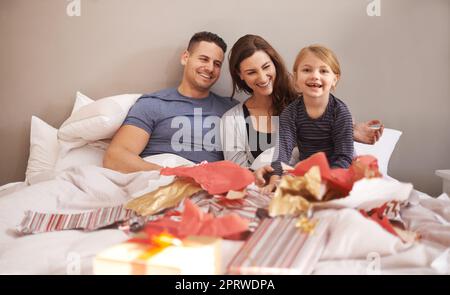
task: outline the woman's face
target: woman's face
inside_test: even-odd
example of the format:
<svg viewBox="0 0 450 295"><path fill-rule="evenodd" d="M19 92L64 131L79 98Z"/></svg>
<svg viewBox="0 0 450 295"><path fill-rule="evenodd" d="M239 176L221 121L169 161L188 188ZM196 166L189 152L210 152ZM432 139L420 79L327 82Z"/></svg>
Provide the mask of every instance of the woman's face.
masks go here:
<svg viewBox="0 0 450 295"><path fill-rule="evenodd" d="M338 77L333 72L329 66L311 52L308 52L298 65L296 72L296 85L298 90L303 93L303 96L310 98L327 98L331 89L336 85Z"/></svg>
<svg viewBox="0 0 450 295"><path fill-rule="evenodd" d="M239 75L242 80L244 80L248 87L253 90L253 95L259 95L268 96L272 94L273 90L273 84L275 83L276 75L276 70L275 66L270 57L266 52L259 50L261 51L256 51L253 55L243 60L240 64L240 71Z"/></svg>

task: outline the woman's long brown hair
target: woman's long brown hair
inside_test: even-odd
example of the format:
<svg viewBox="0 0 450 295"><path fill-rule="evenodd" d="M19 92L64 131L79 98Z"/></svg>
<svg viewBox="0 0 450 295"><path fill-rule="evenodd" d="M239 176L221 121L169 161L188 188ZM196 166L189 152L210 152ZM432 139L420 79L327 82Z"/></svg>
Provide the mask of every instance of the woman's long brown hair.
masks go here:
<svg viewBox="0 0 450 295"><path fill-rule="evenodd" d="M295 99L298 95L293 85L292 75L288 72L284 62L280 55L276 51L268 42L261 37L256 35L245 35L238 40L233 46L229 54L229 63L230 73L232 78L233 90L231 97L233 97L235 93L243 91L248 94L253 94L252 90L239 76L241 62L245 59L253 55L257 51L263 51L268 54L275 66L276 72L272 96L273 98L273 115L279 115L286 106Z"/></svg>

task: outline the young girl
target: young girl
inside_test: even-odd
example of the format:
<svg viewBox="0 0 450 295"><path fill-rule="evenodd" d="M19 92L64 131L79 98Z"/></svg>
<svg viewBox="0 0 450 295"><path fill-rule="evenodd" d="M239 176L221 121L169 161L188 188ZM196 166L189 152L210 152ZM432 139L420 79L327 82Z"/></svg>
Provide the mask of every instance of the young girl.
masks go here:
<svg viewBox="0 0 450 295"><path fill-rule="evenodd" d="M353 129L351 113L345 103L330 93L336 87L341 74L340 65L334 53L328 48L318 45L313 45L303 48L298 54L293 67L296 88L302 94L300 98L287 106L280 116L279 139L275 154L276 158L272 165L274 172L278 176L282 174L281 162L288 163L294 147L298 145L300 153L300 160L304 160L315 153L320 151L325 152L331 167L340 168L349 168L353 155ZM272 184L277 177L270 178Z"/></svg>

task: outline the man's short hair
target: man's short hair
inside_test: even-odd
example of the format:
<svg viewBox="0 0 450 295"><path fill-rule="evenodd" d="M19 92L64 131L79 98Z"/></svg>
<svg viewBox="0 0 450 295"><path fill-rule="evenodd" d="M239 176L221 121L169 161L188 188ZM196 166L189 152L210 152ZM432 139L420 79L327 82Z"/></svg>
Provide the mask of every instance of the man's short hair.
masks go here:
<svg viewBox="0 0 450 295"><path fill-rule="evenodd" d="M210 42L215 44L222 49L225 54L227 47L227 46L224 40L216 34L210 32L204 31L203 32L199 32L193 35L190 40L188 46L187 50L190 52L196 45L202 41Z"/></svg>

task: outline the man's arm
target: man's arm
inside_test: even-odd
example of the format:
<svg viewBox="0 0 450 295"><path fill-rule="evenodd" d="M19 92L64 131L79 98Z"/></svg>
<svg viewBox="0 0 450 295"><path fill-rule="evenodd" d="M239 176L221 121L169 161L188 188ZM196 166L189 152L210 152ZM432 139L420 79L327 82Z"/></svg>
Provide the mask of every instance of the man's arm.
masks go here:
<svg viewBox="0 0 450 295"><path fill-rule="evenodd" d="M103 165L104 167L124 173L128 173L146 170L158 170L163 167L145 161L139 156L146 146L151 136L144 130L135 126L129 125L123 125L114 136L110 145L106 151L103 160Z"/></svg>

